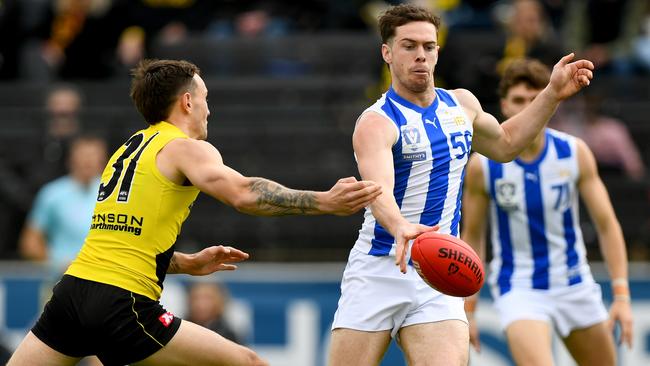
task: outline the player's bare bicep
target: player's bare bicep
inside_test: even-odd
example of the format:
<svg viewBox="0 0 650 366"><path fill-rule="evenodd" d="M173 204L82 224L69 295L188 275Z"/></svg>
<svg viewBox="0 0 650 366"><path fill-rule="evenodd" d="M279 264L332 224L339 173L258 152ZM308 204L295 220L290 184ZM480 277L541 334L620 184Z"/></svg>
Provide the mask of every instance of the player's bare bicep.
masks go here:
<svg viewBox="0 0 650 366"><path fill-rule="evenodd" d="M218 178L223 165L222 158L216 148L207 142L191 139L176 139L167 144L159 154L158 161L160 166L165 165L174 169L178 175L188 179L191 183L199 188L204 185L209 181Z"/></svg>
<svg viewBox="0 0 650 366"><path fill-rule="evenodd" d="M397 138L397 130L393 123L385 117L373 112L364 114L358 121L353 137L353 145L358 166L361 175L363 179L367 179L387 184L392 184L393 175L392 154L392 146L395 142Z"/></svg>
<svg viewBox="0 0 650 366"><path fill-rule="evenodd" d="M361 116L357 122L353 135L353 146L356 154L370 153L388 148L388 149L397 141L397 130L394 124L389 119L374 112L367 112Z"/></svg>
<svg viewBox="0 0 650 366"><path fill-rule="evenodd" d="M464 89L455 89L453 92L460 102L465 113L472 122L474 133L472 143L472 149L485 155L490 156L494 147L495 142L497 142L503 137L503 130L495 117L483 110L481 105L477 98L469 91Z"/></svg>
<svg viewBox="0 0 650 366"><path fill-rule="evenodd" d="M494 146L503 138L504 132L498 121L495 117L488 113L481 111L476 118L473 125L474 131L473 146L474 150L484 155L489 156Z"/></svg>

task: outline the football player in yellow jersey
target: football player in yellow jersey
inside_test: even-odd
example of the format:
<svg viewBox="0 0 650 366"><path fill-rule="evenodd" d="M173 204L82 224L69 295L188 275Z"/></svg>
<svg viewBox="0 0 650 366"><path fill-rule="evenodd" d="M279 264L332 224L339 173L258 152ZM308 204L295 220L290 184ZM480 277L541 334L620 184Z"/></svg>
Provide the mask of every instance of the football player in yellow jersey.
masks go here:
<svg viewBox="0 0 650 366"><path fill-rule="evenodd" d="M57 285L39 320L25 338L9 361L9 365L74 365L84 356L97 355L104 365L268 365L251 350L236 344L201 326L180 319L164 309L158 301L166 272L205 275L218 271L237 269L234 263L247 259L249 254L231 247L213 246L191 255L174 251L174 243L191 205L200 190L242 212L254 215L311 215L322 214L349 215L370 204L381 192L379 185L369 181L358 181L352 177L341 179L327 192L292 190L267 179L246 177L225 165L218 150L206 141L209 110L207 100L208 91L197 67L189 62L166 60L146 60L133 69L131 97L150 127L137 132L112 156L103 173L90 231L81 251Z"/></svg>

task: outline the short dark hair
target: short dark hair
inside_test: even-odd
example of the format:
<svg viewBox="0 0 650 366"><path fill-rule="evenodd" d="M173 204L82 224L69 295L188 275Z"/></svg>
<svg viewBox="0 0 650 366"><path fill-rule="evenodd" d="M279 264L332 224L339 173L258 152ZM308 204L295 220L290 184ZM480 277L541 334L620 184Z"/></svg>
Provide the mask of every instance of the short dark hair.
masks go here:
<svg viewBox="0 0 650 366"><path fill-rule="evenodd" d="M400 26L404 25L411 22L422 21L428 22L434 25L437 31L441 24L441 18L422 7L407 4L403 4L392 7L389 9L379 17L379 27L382 40L382 43L387 43L395 34L395 29Z"/></svg>
<svg viewBox="0 0 650 366"><path fill-rule="evenodd" d="M184 91L193 91L195 86L193 80L194 74L200 74L200 69L195 65L189 62L181 60L165 60L147 59L142 61L131 71L133 76L130 95L137 109L149 124L155 124L168 118L173 104L180 93Z"/></svg>
<svg viewBox="0 0 650 366"><path fill-rule="evenodd" d="M528 59L524 58L511 61L507 66L500 81L498 88L498 93L501 98L505 98L510 88L521 83L525 83L529 87L535 89L543 89L549 82L551 73L549 68L541 62L535 59Z"/></svg>

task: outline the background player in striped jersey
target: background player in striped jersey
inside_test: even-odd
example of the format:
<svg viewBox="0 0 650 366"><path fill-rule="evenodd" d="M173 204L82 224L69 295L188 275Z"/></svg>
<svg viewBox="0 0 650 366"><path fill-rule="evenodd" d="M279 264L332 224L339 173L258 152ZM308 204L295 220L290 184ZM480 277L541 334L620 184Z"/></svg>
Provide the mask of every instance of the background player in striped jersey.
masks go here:
<svg viewBox="0 0 650 366"><path fill-rule="evenodd" d="M621 340L632 347L632 318L627 280L627 263L624 239L605 187L598 174L594 158L584 141L549 128L542 130L534 140L513 162L499 163L477 154L472 156L468 164L463 203L463 239L470 244L482 255L485 250L485 226L488 210L490 214L493 251L489 283L513 357L518 365L552 365L551 336L554 327L575 359L580 365L616 365L612 328L615 321L620 322L622 330ZM507 68L499 86L502 114L507 118L515 116L535 100L549 81L549 69L536 60L516 60ZM581 196L596 226L603 255L612 278L614 301L610 309L609 320L601 298L600 286L594 282L587 260L578 217L578 191ZM479 351L480 344L473 312L478 296L466 300L472 345Z"/></svg>
<svg viewBox="0 0 650 366"><path fill-rule="evenodd" d="M561 101L588 85L592 76L593 63L585 60L571 62L573 55L566 56L557 63L549 84L523 112L500 125L494 117L483 111L480 103L471 92L461 89L447 91L434 86L434 70L438 57L437 35L440 19L423 8L410 5L399 5L388 10L379 20L382 42L382 55L390 70L392 81L390 90L358 118L353 137L353 145L361 176L381 184L383 193L366 211L365 219L343 275L339 305L334 318L329 365L375 365L379 363L393 336L399 335L398 341L410 365L467 365L469 344L467 320L463 308L463 299L447 296L429 288L414 270L407 271L407 254L409 241L436 224L441 232L458 235L461 190L465 167L471 148L500 161L510 161L527 146L542 129Z"/></svg>

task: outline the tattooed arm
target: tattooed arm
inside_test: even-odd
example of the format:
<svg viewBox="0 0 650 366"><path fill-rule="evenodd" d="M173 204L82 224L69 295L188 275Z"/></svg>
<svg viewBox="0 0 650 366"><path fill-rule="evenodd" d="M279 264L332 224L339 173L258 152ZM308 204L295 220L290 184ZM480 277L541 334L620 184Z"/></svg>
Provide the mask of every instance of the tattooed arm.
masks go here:
<svg viewBox="0 0 650 366"><path fill-rule="evenodd" d="M189 139L176 139L167 144L157 155L157 166L163 175L179 185L188 181L205 193L247 214L263 216L332 214L337 215L349 215L370 204L382 192L377 184L367 181L358 182L354 177L340 179L330 190L323 192L295 190L287 188L275 182L262 178L246 177L224 164L220 154L215 147L204 141Z"/></svg>
<svg viewBox="0 0 650 366"><path fill-rule="evenodd" d="M302 191L289 189L275 182L262 178L249 178L249 183L250 191L258 196L254 204L247 208L241 206L239 209L244 212L252 214L267 215L303 215L316 214L320 213L317 207L317 192L307 191Z"/></svg>

